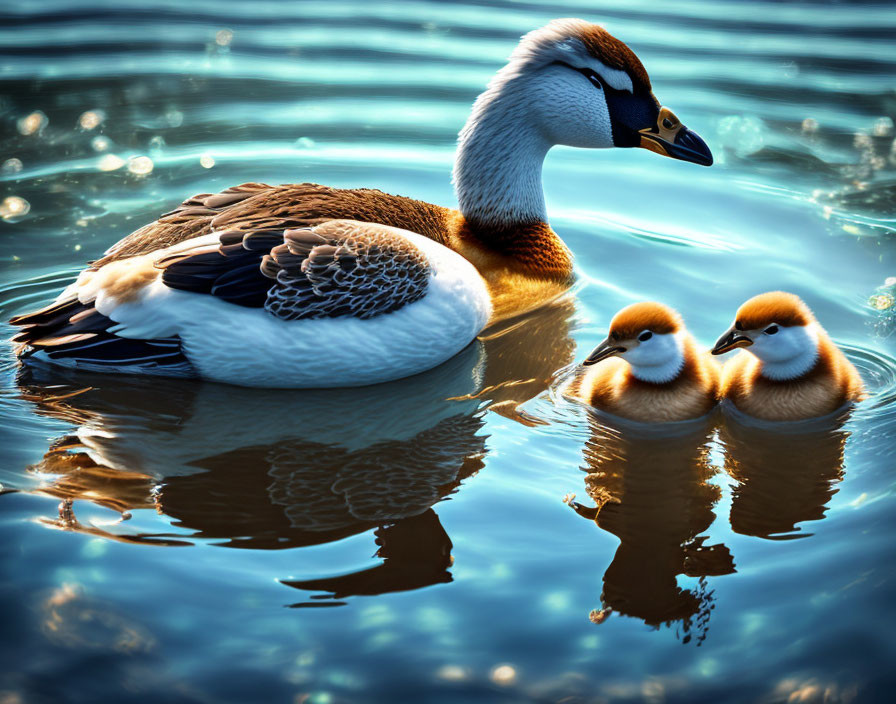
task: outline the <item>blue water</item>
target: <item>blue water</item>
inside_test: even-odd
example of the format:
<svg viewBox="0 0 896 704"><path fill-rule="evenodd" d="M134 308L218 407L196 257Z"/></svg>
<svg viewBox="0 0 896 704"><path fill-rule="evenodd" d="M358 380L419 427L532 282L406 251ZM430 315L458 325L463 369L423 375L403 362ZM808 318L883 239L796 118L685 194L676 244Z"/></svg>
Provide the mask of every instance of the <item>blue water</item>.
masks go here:
<svg viewBox="0 0 896 704"><path fill-rule="evenodd" d="M660 100L710 144L717 162L708 170L634 149L602 153L557 148L547 158L543 181L552 225L575 253L578 279L571 296L522 320L506 323L443 367L420 377L358 391L282 392L80 375L18 374L10 347L2 353L0 408L0 702L10 702L720 702L889 702L894 682L894 442L896 438L895 279L896 8L892 3L688 1L434 2L78 2L47 0L4 6L0 20L0 202L1 319L44 303L90 258L190 195L249 181L369 186L450 206L453 141L474 99L523 33L561 15L602 21L641 56ZM610 315L632 300L659 299L679 309L703 345L727 328L738 304L757 292L779 288L800 294L862 372L871 396L846 421L786 434L715 418L675 434L643 436L605 424L551 389L552 378L603 338ZM567 493L600 513L580 516L561 501Z"/></svg>

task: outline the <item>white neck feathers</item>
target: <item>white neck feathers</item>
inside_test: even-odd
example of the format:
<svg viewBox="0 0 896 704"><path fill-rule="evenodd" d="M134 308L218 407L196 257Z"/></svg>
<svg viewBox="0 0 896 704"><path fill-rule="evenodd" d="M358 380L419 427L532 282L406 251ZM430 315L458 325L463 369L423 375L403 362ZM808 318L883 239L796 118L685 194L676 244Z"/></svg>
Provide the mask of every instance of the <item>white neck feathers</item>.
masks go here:
<svg viewBox="0 0 896 704"><path fill-rule="evenodd" d="M528 120L521 77L506 72L506 67L475 102L471 115L459 136L453 179L461 213L467 218L481 223L499 226L522 222L546 221L547 217L542 188L541 175L544 158L552 145Z"/></svg>
<svg viewBox="0 0 896 704"><path fill-rule="evenodd" d="M609 111L603 91L597 90L587 78L569 67L592 69L616 90L632 91L632 78L624 71L608 67L591 54L582 39L583 35L594 30L593 25L578 19L566 18L556 20L524 37L511 55L509 62L497 73L475 103L470 116L459 136L454 175L454 182L461 212L466 218L496 226L547 220L541 182L542 164L549 149L556 144L590 148L613 147L613 137Z"/></svg>
<svg viewBox="0 0 896 704"><path fill-rule="evenodd" d="M766 378L777 381L793 380L806 374L814 367L819 355L819 333L815 323L805 326L781 327L773 339L763 340L763 344L754 346L753 352L761 361L760 374Z"/></svg>
<svg viewBox="0 0 896 704"><path fill-rule="evenodd" d="M684 366L685 360L684 340L682 335L677 333L666 335L654 335L650 341L653 348L650 352L644 351L638 355L639 347L623 356L630 364L632 375L642 381L656 384L669 383L679 376ZM647 347L643 342L640 347Z"/></svg>

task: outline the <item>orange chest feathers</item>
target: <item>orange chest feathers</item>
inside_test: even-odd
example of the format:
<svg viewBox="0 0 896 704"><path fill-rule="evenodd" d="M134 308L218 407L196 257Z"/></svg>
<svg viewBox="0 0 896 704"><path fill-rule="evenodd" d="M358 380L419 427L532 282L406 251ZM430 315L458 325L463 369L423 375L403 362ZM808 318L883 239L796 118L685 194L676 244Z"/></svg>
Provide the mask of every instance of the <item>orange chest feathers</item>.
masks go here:
<svg viewBox="0 0 896 704"><path fill-rule="evenodd" d="M568 290L573 278L572 257L566 246L546 223L519 224L505 228L479 225L466 220L458 211L448 221L449 238L447 244L473 264L487 284L492 300L495 319L504 318L533 309L554 299Z"/></svg>

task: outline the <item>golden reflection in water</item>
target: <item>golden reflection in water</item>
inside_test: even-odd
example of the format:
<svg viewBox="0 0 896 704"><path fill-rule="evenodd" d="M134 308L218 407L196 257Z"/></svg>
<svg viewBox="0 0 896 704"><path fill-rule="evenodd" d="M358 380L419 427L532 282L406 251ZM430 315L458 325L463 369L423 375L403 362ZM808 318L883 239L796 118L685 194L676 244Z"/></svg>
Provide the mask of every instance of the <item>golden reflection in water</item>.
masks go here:
<svg viewBox="0 0 896 704"><path fill-rule="evenodd" d="M550 386L555 372L573 361L575 353L575 343L571 336L571 321L575 312L574 299L568 295L525 315L502 321L489 327L480 338L485 354L486 363L483 367L477 396L488 401L489 410L530 426L539 422L519 410L518 406L533 398Z"/></svg>
<svg viewBox="0 0 896 704"><path fill-rule="evenodd" d="M567 298L489 331L486 337L438 368L405 380L357 389L301 390L248 389L211 383L25 369L19 378L20 393L37 405L37 412L76 425L74 430L52 444L41 461L28 469L46 482L36 491L62 499L59 518L44 521L57 527L122 541L174 545L209 538L224 546L260 549L283 549L322 544L374 529L381 565L351 574L284 582L299 589L329 592L326 598L297 605L331 605L344 596L411 589L451 580L451 542L432 507L484 467L487 436L482 433L487 408L527 423L516 407L547 388L555 370L571 362L575 347L568 334L573 303ZM128 531L126 521L107 526L83 524L77 520L75 500L86 500L122 513L149 508L167 516L178 531L151 534Z"/></svg>
<svg viewBox="0 0 896 704"><path fill-rule="evenodd" d="M705 638L713 599L705 578L735 572L733 559L725 544L706 545L707 536L701 535L716 518L713 509L720 496L720 487L708 482L718 472L709 460L709 446L713 433L713 423L709 419L662 427L610 425L604 418L589 414L590 436L584 450L586 491L596 505L590 508L571 500L570 505L580 514L619 538L620 544L603 577L602 610L591 611L591 620L599 624L613 612L641 619L650 626L679 626L687 643L695 633L698 645ZM682 589L676 581L679 574L700 579L695 590Z"/></svg>
<svg viewBox="0 0 896 704"><path fill-rule="evenodd" d="M807 537L812 533L800 533L799 523L824 519L827 505L843 477L843 463L844 449L849 433L842 429L847 416L843 415L831 420L787 425L762 424L726 417L719 435L725 451L725 470L736 483L733 488L730 516L731 529L740 534L770 539L787 539Z"/></svg>
<svg viewBox="0 0 896 704"><path fill-rule="evenodd" d="M112 651L131 655L153 651L156 645L155 639L146 629L110 608L108 603L92 599L85 594L82 586L75 583L64 583L49 594L39 605L41 631L54 645L83 651L88 650Z"/></svg>

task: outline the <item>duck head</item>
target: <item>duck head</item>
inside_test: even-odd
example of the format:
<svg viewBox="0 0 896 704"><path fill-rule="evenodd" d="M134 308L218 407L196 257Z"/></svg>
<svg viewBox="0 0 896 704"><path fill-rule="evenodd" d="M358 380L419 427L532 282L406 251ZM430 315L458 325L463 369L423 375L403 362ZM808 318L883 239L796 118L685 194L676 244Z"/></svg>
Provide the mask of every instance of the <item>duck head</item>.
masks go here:
<svg viewBox="0 0 896 704"><path fill-rule="evenodd" d="M461 211L467 218L486 223L546 220L540 177L543 160L551 147L558 145L587 148L640 147L665 156L707 166L714 162L707 144L655 98L649 77L639 58L626 45L598 25L577 19L558 19L524 36L508 61L475 102L470 117L460 133L454 172L454 180Z"/></svg>
<svg viewBox="0 0 896 704"><path fill-rule="evenodd" d="M795 378L810 370L818 356L820 329L809 307L796 295L779 291L762 293L746 302L738 309L733 325L721 336L712 350L712 354L719 355L744 346L762 362L762 374L769 378L782 380Z"/></svg>
<svg viewBox="0 0 896 704"><path fill-rule="evenodd" d="M610 357L617 356L628 362L635 377L644 381L656 383L666 383L677 377L684 365L686 350L685 342L686 332L680 315L670 307L654 302L643 302L633 304L623 309L612 319L608 336L583 362L583 366L590 366Z"/></svg>
<svg viewBox="0 0 896 704"><path fill-rule="evenodd" d="M530 120L550 143L584 148L641 147L662 155L706 166L713 164L712 154L703 140L685 126L669 108L663 107L653 93L650 79L642 63L631 49L600 26L583 20L567 18L554 20L547 25L524 36L505 67L499 72L481 99L488 103L497 93L509 107L520 96L524 104L516 108L528 111Z"/></svg>

